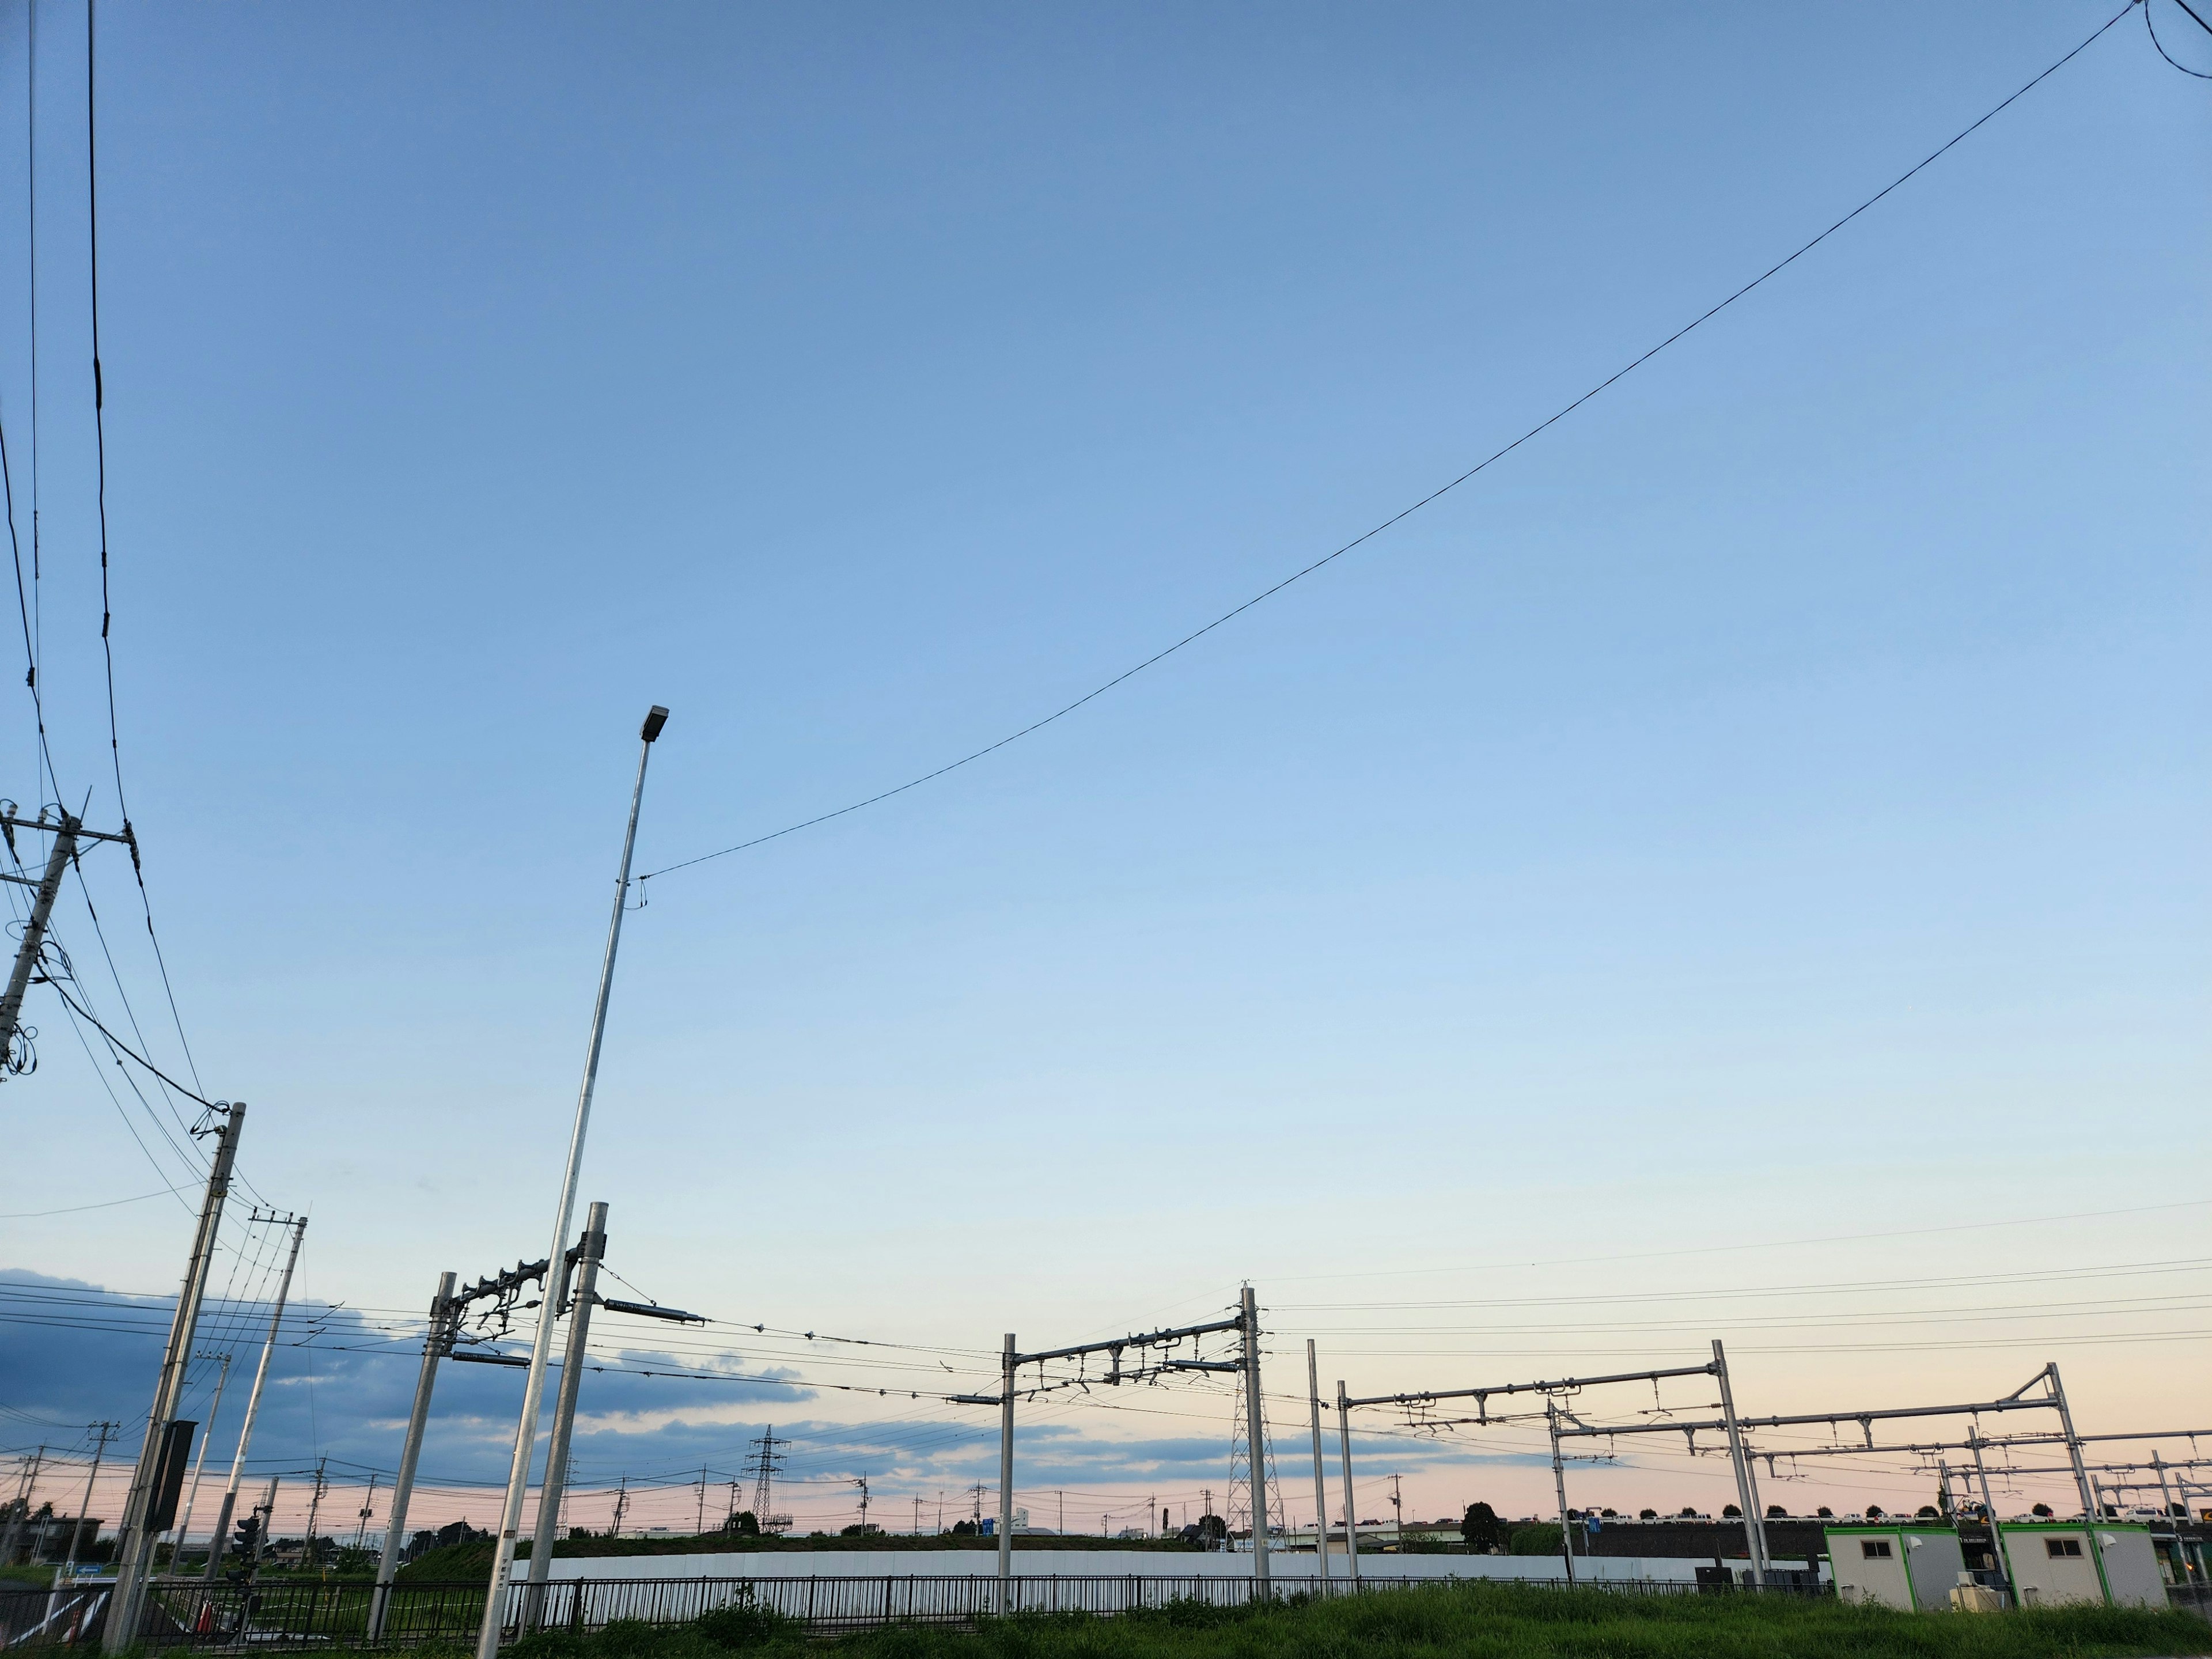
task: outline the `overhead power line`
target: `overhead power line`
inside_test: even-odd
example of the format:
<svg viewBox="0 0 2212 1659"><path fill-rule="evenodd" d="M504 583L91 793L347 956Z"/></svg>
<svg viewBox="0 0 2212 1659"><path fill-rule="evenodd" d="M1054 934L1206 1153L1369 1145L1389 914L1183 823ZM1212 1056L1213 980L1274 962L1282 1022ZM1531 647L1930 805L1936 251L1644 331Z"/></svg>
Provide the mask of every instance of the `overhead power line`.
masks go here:
<svg viewBox="0 0 2212 1659"><path fill-rule="evenodd" d="M725 848L655 869L638 878L640 883L751 848L879 804L973 763L1066 717L1419 513L1548 429L1771 279L1889 196L2065 65L2126 15L2132 0L2090 35L1900 175L1778 262L1570 402L1421 498L1089 691L1005 737L904 782L837 808Z"/></svg>

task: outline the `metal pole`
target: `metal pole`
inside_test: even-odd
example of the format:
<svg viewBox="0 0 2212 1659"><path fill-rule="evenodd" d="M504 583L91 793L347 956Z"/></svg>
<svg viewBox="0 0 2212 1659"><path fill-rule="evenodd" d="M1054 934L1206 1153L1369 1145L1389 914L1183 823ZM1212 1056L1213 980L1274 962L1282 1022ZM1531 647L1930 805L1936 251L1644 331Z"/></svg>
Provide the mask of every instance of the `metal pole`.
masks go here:
<svg viewBox="0 0 2212 1659"><path fill-rule="evenodd" d="M1265 1420L1261 1390L1259 1327L1255 1290L1246 1285L1242 1294L1249 1481L1252 1496L1252 1532L1255 1580L1266 1595L1269 1583L1267 1492L1265 1451Z"/></svg>
<svg viewBox="0 0 2212 1659"><path fill-rule="evenodd" d="M433 1299L417 1385L393 1491L386 1530L371 1599L366 1636L370 1642L382 1640L391 1593L405 1540L404 1528L439 1363L450 1346L457 1310L453 1301L457 1275L450 1269L442 1274Z"/></svg>
<svg viewBox="0 0 2212 1659"><path fill-rule="evenodd" d="M2004 1543L1994 1505L1983 1452L1984 1443L1977 1426L1969 1435L1969 1443L1974 1457L1978 1480L1986 1520L1990 1533L1992 1561L2001 1581L2002 1595L2016 1603L2007 1547Z"/></svg>
<svg viewBox="0 0 2212 1659"><path fill-rule="evenodd" d="M73 1578L84 1519L88 1516L94 1499L94 1491L106 1446L109 1443L117 1425L103 1422L96 1425L98 1438L83 1501L71 1530L70 1541L62 1577Z"/></svg>
<svg viewBox="0 0 2212 1659"><path fill-rule="evenodd" d="M543 1478L529 1572L528 1627L536 1628L541 1621L568 1468L574 1422L583 1371L586 1364L590 1312L595 1300L596 1274L605 1253L607 1204L597 1201L588 1206L585 1232L577 1247L579 1258L574 1291L569 1299L570 1323L546 1465Z"/></svg>
<svg viewBox="0 0 2212 1659"><path fill-rule="evenodd" d="M2093 1525L2100 1517L2081 1453L2080 1440L2075 1431L2057 1367L2054 1362L2047 1364L2045 1370L2054 1401L2059 1414L2062 1430L2084 1509L2085 1520Z"/></svg>
<svg viewBox="0 0 2212 1659"><path fill-rule="evenodd" d="M0 993L0 1067L15 1054L22 1006L33 971L38 961L52 911L70 862L75 854L80 820L64 811L44 873L35 890L31 911L4 993Z"/></svg>
<svg viewBox="0 0 2212 1659"><path fill-rule="evenodd" d="M152 1567L153 1539L147 1522L152 1512L156 1468L170 1424L177 1416L246 1112L243 1102L230 1105L219 1128L198 1231L179 1296L149 1416L146 1440L142 1447L118 1534L118 1575L102 1641L103 1650L112 1654L135 1644L147 1577Z"/></svg>
<svg viewBox="0 0 2212 1659"><path fill-rule="evenodd" d="M307 1220L300 1216L292 1219L293 1237L242 1423L204 1576L206 1583L216 1583L240 1492L244 1467Z"/></svg>
<svg viewBox="0 0 2212 1659"><path fill-rule="evenodd" d="M1005 1334L1002 1364L1001 1416L1001 1440L1000 1466L1000 1508L997 1559L998 1589L997 1611L1003 1615L1012 1611L1011 1568L1012 1514L1013 1446L1017 1349L1015 1333Z"/></svg>
<svg viewBox="0 0 2212 1659"><path fill-rule="evenodd" d="M1319 1577L1325 1581L1330 1577L1327 1544L1326 1498L1322 1449L1321 1402L1318 1389L1316 1350L1313 1338L1307 1340L1314 1483L1316 1505L1316 1547Z"/></svg>
<svg viewBox="0 0 2212 1659"><path fill-rule="evenodd" d="M623 844L582 1078L548 1253L549 1262L558 1264L566 1250L600 1056L650 749L667 717L667 709L655 704L640 730L641 752ZM541 1411L555 1321L541 1315L536 1331L483 1617L476 1644L477 1659L495 1659L501 1638L507 1577L514 1560Z"/></svg>
<svg viewBox="0 0 2212 1659"><path fill-rule="evenodd" d="M1759 1510L1755 1482L1745 1449L1735 1408L1722 1341L1715 1338L1712 1342L1715 1371L1718 1380L1724 1424L1743 1514L1748 1552L1751 1557L1754 1582L1763 1587L1767 1582L1768 1568L1764 1520Z"/></svg>
<svg viewBox="0 0 2212 1659"><path fill-rule="evenodd" d="M1349 1425L1349 1409L1345 1382L1340 1378L1336 1389L1340 1425L1340 1473L1344 1495L1344 1510L1347 1535L1348 1578L1356 1585L1359 1577L1356 1506Z"/></svg>
<svg viewBox="0 0 2212 1659"><path fill-rule="evenodd" d="M185 1495L183 1512L177 1527L171 1565L173 1575L181 1575L183 1553L188 1542L190 1525L203 1473L232 1358L228 1352L221 1354L218 1382L213 1395L207 1421L203 1426L190 1486Z"/></svg>
<svg viewBox="0 0 2212 1659"><path fill-rule="evenodd" d="M2176 1519L2171 1490L2166 1479L2166 1466L2159 1449L2154 1449L2152 1460L2153 1467L2157 1474L2161 1495L2162 1519L2171 1522Z"/></svg>
<svg viewBox="0 0 2212 1659"><path fill-rule="evenodd" d="M1576 1582L1571 1539L1564 1483L1564 1471L1559 1430L1559 1413L1556 1402L1548 1399L1545 1404L1551 1443L1551 1455L1566 1577L1571 1586Z"/></svg>

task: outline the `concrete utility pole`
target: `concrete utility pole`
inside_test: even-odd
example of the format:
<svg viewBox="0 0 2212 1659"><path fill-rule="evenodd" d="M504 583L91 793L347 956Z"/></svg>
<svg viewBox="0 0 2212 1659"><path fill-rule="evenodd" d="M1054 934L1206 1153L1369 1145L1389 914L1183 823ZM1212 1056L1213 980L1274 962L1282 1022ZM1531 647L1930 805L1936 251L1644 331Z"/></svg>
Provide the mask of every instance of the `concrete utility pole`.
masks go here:
<svg viewBox="0 0 2212 1659"><path fill-rule="evenodd" d="M1270 1583L1267 1486L1264 1412L1261 1393L1260 1332L1255 1290L1248 1285L1243 1289L1243 1363L1248 1421L1248 1449L1250 1480L1255 1578L1266 1595Z"/></svg>
<svg viewBox="0 0 2212 1659"><path fill-rule="evenodd" d="M1000 1479L1000 1517L998 1524L998 1612L1003 1615L1012 1611L1011 1565L1012 1521L1013 1443L1017 1351L1016 1334L1008 1332L1003 1340L1001 1407L1002 1414Z"/></svg>
<svg viewBox="0 0 2212 1659"><path fill-rule="evenodd" d="M582 1376L586 1363L590 1314L596 1299L596 1275L605 1254L608 1206L601 1200L589 1205L584 1233L576 1248L577 1263L574 1291L568 1300L569 1325L552 1431L543 1479L529 1572L529 1622L532 1629L542 1622L550 1561L557 1535L559 1513L566 1483L573 1428ZM704 1482L702 1471L702 1501L703 1508Z"/></svg>
<svg viewBox="0 0 2212 1659"><path fill-rule="evenodd" d="M14 1507L4 1532L0 1532L0 1563L12 1562L15 1548L22 1528L43 1463L45 1447L42 1443L33 1456L23 1461L23 1471Z"/></svg>
<svg viewBox="0 0 2212 1659"><path fill-rule="evenodd" d="M302 1566L312 1566L318 1555L315 1528L321 1501L327 1489L326 1469L327 1457L324 1456L318 1461L307 1520Z"/></svg>
<svg viewBox="0 0 2212 1659"><path fill-rule="evenodd" d="M1307 1340L1313 1469L1316 1508L1316 1548L1319 1576L1323 1581L1329 1578L1326 1512L1326 1493L1322 1450L1321 1402L1318 1389L1316 1350L1313 1338Z"/></svg>
<svg viewBox="0 0 2212 1659"><path fill-rule="evenodd" d="M191 1517L224 1389L232 1357L227 1352L212 1357L220 1360L219 1381L214 1392L207 1419L201 1431L199 1444L182 1513L176 1529L171 1563L172 1575L181 1575L184 1551L188 1540Z"/></svg>
<svg viewBox="0 0 2212 1659"><path fill-rule="evenodd" d="M62 1571L62 1577L73 1577L85 1519L89 1516L94 1498L94 1492L105 1449L119 1425L112 1422L104 1421L93 1425L97 1436L95 1451L87 1484L84 1498L72 1528L66 1563Z"/></svg>
<svg viewBox="0 0 2212 1659"><path fill-rule="evenodd" d="M0 992L0 1077L30 1071L35 1064L22 1037L21 1011L27 988L39 963L54 902L81 840L111 842L131 847L135 862L138 853L128 823L121 835L87 830L77 818L61 808L58 823L46 820L43 807L38 818L27 819L11 811L0 812L0 836L4 837L11 858L15 851L14 831L18 828L53 834L56 838L40 878L0 872L0 880L33 889L31 910L5 989Z"/></svg>
<svg viewBox="0 0 2212 1659"><path fill-rule="evenodd" d="M373 1515L374 1498L379 1476L377 1472L372 1471L362 1508L358 1513L356 1542L353 1547L357 1553L363 1547L367 1526Z"/></svg>
<svg viewBox="0 0 2212 1659"><path fill-rule="evenodd" d="M206 1583L216 1583L238 1500L246 1460L307 1224L306 1217L289 1218L293 1237L246 1407L204 1575Z"/></svg>
<svg viewBox="0 0 2212 1659"><path fill-rule="evenodd" d="M1567 1510L1559 1422L1559 1413L1556 1401L1547 1398L1546 1409L1551 1443L1551 1456L1566 1577L1571 1586L1576 1581L1571 1528Z"/></svg>
<svg viewBox="0 0 2212 1659"><path fill-rule="evenodd" d="M146 1581L153 1566L153 1544L160 1528L149 1524L156 1504L156 1476L177 1416L246 1112L245 1103L234 1103L222 1112L200 1218L158 1378L146 1435L135 1470L118 1537L118 1576L103 1638L103 1650L113 1654L136 1644Z"/></svg>
<svg viewBox="0 0 2212 1659"><path fill-rule="evenodd" d="M599 1062L650 749L669 718L666 708L652 706L640 730L641 750L580 1086L573 1121L566 1165L556 1202L548 1261L557 1264L566 1251ZM508 1578L515 1553L550 1355L554 1320L541 1316L533 1340L525 1396L517 1427L509 1476L483 1616L476 1644L477 1659L497 1659Z"/></svg>
<svg viewBox="0 0 2212 1659"><path fill-rule="evenodd" d="M1337 1391L1340 1445L1340 1476L1344 1494L1344 1510L1347 1536L1348 1578L1356 1585L1359 1578L1356 1506L1349 1425L1349 1407L1345 1382L1339 1379Z"/></svg>
<svg viewBox="0 0 2212 1659"><path fill-rule="evenodd" d="M450 1269L442 1273L432 1302L417 1384L392 1495L389 1518L372 1595L366 1634L371 1643L382 1640L391 1593L405 1539L404 1528L439 1363L451 1346L458 1310L454 1299L457 1275Z"/></svg>
<svg viewBox="0 0 2212 1659"><path fill-rule="evenodd" d="M1724 1422L1742 1510L1754 1582L1763 1587L1769 1580L1769 1561L1765 1522L1752 1462L1746 1451L1735 1408L1722 1340L1712 1339L1714 1373L1717 1380Z"/></svg>
<svg viewBox="0 0 2212 1659"><path fill-rule="evenodd" d="M75 856L81 823L64 810L59 825L40 825L56 832L44 875L33 884L28 878L9 874L0 879L34 888L32 908L4 993L0 993L0 1071L23 1069L15 1064L23 1001L50 923L51 913L70 860ZM9 845L13 848L13 830L26 822L9 814L0 820L7 828Z"/></svg>

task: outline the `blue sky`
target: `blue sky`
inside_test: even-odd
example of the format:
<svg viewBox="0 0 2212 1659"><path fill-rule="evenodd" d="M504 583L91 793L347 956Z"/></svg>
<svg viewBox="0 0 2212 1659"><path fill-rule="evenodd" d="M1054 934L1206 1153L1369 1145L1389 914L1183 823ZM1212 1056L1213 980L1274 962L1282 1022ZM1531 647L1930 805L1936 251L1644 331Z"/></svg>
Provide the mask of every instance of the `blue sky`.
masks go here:
<svg viewBox="0 0 2212 1659"><path fill-rule="evenodd" d="M434 1280L543 1250L641 713L668 704L640 842L651 869L870 795L1029 723L1423 495L1735 289L2016 88L2109 14L2056 4L1809 10L1485 8L356 9L102 12L100 267L117 690L125 779L184 1021L208 1091L253 1103L244 1163L262 1194L313 1214L302 1291L362 1309L418 1310ZM1044 733L869 811L659 880L629 927L584 1193L611 1202L614 1264L657 1296L727 1318L994 1350L1006 1327L1054 1342L1224 1306L1248 1277L1357 1379L1399 1387L1644 1345L1636 1334L1401 1343L1290 1310L1292 1299L1672 1294L2206 1257L2202 1210L1676 1261L1664 1250L2125 1211L2201 1194L2207 1030L2204 99L2129 21L1893 198L1681 345L1444 501ZM81 12L40 12L40 609L48 720L64 783L108 823L83 288ZM1762 1399L2008 1387L2054 1354L2115 1423L2178 1412L2195 1311L2049 1313L2018 1357L1982 1346L1989 1294L1926 1297L1928 1348L1760 1356ZM5 1085L21 1212L109 1202L184 1176L133 1100L118 1110L49 1002L36 1076ZM167 1200L0 1222L9 1265L138 1293L172 1289L188 1223ZM21 121L0 157L0 398L26 538L30 392ZM181 1065L122 864L88 866L121 977L161 1061ZM103 1012L121 1006L76 899L61 933ZM12 794L36 799L27 698L13 693ZM1714 1299L1698 1329L1756 1346ZM0 68L21 87L19 11Z"/></svg>

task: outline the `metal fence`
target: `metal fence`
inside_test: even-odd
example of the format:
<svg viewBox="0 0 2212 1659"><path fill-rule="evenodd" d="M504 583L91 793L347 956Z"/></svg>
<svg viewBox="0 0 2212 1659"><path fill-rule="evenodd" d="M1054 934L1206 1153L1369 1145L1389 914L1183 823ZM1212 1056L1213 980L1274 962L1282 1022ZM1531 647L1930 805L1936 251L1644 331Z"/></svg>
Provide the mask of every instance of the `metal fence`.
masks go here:
<svg viewBox="0 0 2212 1659"><path fill-rule="evenodd" d="M1239 1607L1262 1598L1263 1590L1249 1576L1042 1575L1012 1577L1003 1609L999 1580L988 1575L811 1576L775 1577L562 1579L533 1592L520 1583L508 1589L505 1606L507 1638L520 1637L526 1611L531 1628L591 1632L618 1620L676 1625L728 1609L769 1611L823 1633L896 1624L969 1625L1001 1613L1116 1614L1182 1602ZM137 1640L146 1648L229 1650L366 1647L372 1587L365 1583L270 1580L253 1585L157 1580L149 1589ZM107 1585L87 1583L60 1590L0 1589L0 1647L92 1644L100 1638L110 1597ZM380 1645L467 1644L476 1634L485 1600L483 1584L401 1583L394 1587ZM1277 1599L1334 1597L1471 1581L1370 1577L1359 1581L1278 1578L1268 1593ZM1579 1588L1642 1595L1698 1594L1713 1588L1675 1581L1585 1581ZM1566 1580L1514 1580L1494 1581L1565 1589ZM1763 1594L1804 1593L1777 1585Z"/></svg>

